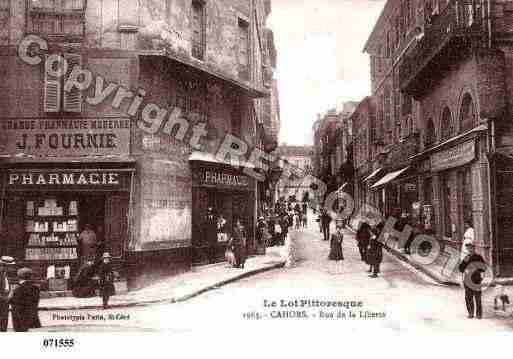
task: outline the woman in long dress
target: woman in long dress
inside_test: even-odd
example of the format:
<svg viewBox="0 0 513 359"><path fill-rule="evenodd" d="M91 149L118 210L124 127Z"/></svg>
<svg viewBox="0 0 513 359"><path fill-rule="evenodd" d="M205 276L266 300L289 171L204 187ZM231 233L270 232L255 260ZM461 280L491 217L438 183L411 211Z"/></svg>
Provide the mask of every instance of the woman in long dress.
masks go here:
<svg viewBox="0 0 513 359"><path fill-rule="evenodd" d="M336 228L336 232L331 236L330 247L329 260L335 261L335 272L340 274L341 270L341 263L344 259L342 247L343 239L342 224L337 223Z"/></svg>

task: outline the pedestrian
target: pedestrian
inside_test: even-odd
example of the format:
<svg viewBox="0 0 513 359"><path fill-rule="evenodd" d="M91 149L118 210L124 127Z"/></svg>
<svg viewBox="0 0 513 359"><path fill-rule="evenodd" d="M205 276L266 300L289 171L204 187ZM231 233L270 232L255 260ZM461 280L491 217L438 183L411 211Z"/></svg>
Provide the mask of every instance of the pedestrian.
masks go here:
<svg viewBox="0 0 513 359"><path fill-rule="evenodd" d="M73 279L73 283L72 294L74 297L81 298L91 297L95 296L95 292L96 284L93 278L96 272L96 264L92 261L88 261L81 265L77 273Z"/></svg>
<svg viewBox="0 0 513 359"><path fill-rule="evenodd" d="M357 244L361 258L362 261L365 262L367 261L367 249L370 243L371 233L369 224L365 222L363 222L357 231L356 236Z"/></svg>
<svg viewBox="0 0 513 359"><path fill-rule="evenodd" d="M260 217L257 223L256 230L257 252L259 254L265 254L266 242L265 238L267 225L264 217Z"/></svg>
<svg viewBox="0 0 513 359"><path fill-rule="evenodd" d="M14 265L14 258L7 256L2 256L0 259L0 332L6 332L8 327L9 305L9 296L11 292L11 288L8 279L8 275L7 266L11 266Z"/></svg>
<svg viewBox="0 0 513 359"><path fill-rule="evenodd" d="M287 238L289 225L289 216L286 214L281 217L280 224L281 229L279 245L282 246L285 244L285 239Z"/></svg>
<svg viewBox="0 0 513 359"><path fill-rule="evenodd" d="M300 223L301 219L299 214L300 213L296 211L294 215L294 221L295 229L298 230L300 229Z"/></svg>
<svg viewBox="0 0 513 359"><path fill-rule="evenodd" d="M485 271L486 264L482 256L475 252L475 245L468 240L465 244L467 255L461 262L459 266L460 273L463 273L463 284L465 292L465 301L468 313L468 318L474 318L474 312L477 319L482 319L482 285L483 277L482 275Z"/></svg>
<svg viewBox="0 0 513 359"><path fill-rule="evenodd" d="M323 209L321 213L321 218L320 218L323 236L324 241L328 241L330 238L330 226L332 219L330 215L328 213L326 209Z"/></svg>
<svg viewBox="0 0 513 359"><path fill-rule="evenodd" d="M106 252L102 254L102 262L99 267L98 271L99 283L99 288L100 294L102 298L103 309L107 309L109 300L111 296L115 294L114 280L115 278L111 263L111 257L110 253Z"/></svg>
<svg viewBox="0 0 513 359"><path fill-rule="evenodd" d="M95 233L91 224L85 224L83 231L80 234L78 239L80 251L81 264L88 262L94 262L96 258L96 255L98 247L98 242L96 233Z"/></svg>
<svg viewBox="0 0 513 359"><path fill-rule="evenodd" d="M380 234L383 228L380 223L376 227L374 235L371 235L369 246L367 250L367 262L370 266L369 272L371 272L370 278L376 278L380 272L380 266L383 259L383 245L379 240Z"/></svg>
<svg viewBox="0 0 513 359"><path fill-rule="evenodd" d="M470 243L475 244L475 235L472 223L472 221L470 218L466 218L464 222L464 233L463 238L460 255L460 260L462 261L469 253L466 247L466 243Z"/></svg>
<svg viewBox="0 0 513 359"><path fill-rule="evenodd" d="M28 268L20 268L17 273L19 284L15 287L10 296L9 301L12 307L12 320L14 331L19 332L26 332L30 329L35 328L40 328L41 324L38 313L38 308L40 296L40 289L32 283L32 270Z"/></svg>
<svg viewBox="0 0 513 359"><path fill-rule="evenodd" d="M235 224L233 229L232 242L232 246L234 254L235 260L235 268L244 268L245 263L246 259L246 240L245 236L244 229L239 219L235 219Z"/></svg>
<svg viewBox="0 0 513 359"><path fill-rule="evenodd" d="M342 245L343 241L342 224L337 223L336 228L336 232L331 236L330 245L330 250L329 254L328 259L336 262L336 273L340 273L339 267L339 263L344 260Z"/></svg>
<svg viewBox="0 0 513 359"><path fill-rule="evenodd" d="M204 242L207 247L207 254L209 263L215 263L217 258L217 220L214 214L213 208L209 207L207 210L207 213L204 219L203 228L203 234Z"/></svg>
<svg viewBox="0 0 513 359"><path fill-rule="evenodd" d="M307 228L308 218L307 210L303 212L302 220L302 224L303 228Z"/></svg>

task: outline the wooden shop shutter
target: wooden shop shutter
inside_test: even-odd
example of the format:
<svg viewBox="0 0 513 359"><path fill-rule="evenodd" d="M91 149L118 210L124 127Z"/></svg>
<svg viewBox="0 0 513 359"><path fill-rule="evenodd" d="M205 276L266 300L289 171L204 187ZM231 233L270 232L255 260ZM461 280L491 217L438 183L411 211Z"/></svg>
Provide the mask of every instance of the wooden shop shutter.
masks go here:
<svg viewBox="0 0 513 359"><path fill-rule="evenodd" d="M44 111L48 113L54 113L60 111L60 104L62 84L60 79L56 77L49 75L45 68L44 75ZM48 55L45 56L48 58Z"/></svg>
<svg viewBox="0 0 513 359"><path fill-rule="evenodd" d="M63 95L64 101L64 111L68 112L81 113L81 108L82 100L81 91L74 86L69 92L65 91ZM68 63L68 68L67 73L65 79L69 77L72 72L74 67L77 66L81 67L82 63L81 55L77 54L67 53L64 56Z"/></svg>

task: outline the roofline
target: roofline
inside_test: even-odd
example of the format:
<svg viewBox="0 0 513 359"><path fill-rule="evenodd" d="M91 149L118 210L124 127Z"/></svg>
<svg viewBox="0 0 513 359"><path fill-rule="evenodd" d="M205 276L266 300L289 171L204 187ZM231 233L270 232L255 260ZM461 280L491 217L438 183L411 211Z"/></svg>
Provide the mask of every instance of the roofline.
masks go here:
<svg viewBox="0 0 513 359"><path fill-rule="evenodd" d="M367 40L362 51L364 53L368 52L370 45L371 42L380 28L381 28L382 23L386 20L388 20L388 16L384 17L389 14L391 7L392 9L392 3L396 2L391 0L386 0L385 6L383 8L379 17L374 26L372 31Z"/></svg>

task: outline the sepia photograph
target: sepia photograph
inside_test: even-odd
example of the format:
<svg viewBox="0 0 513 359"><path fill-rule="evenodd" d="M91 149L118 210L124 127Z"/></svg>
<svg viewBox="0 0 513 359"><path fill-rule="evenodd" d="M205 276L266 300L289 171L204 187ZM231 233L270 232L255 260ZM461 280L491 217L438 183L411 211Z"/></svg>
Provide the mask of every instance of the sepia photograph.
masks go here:
<svg viewBox="0 0 513 359"><path fill-rule="evenodd" d="M114 334L120 340L142 332L160 336L163 348L166 338L215 336L233 338L270 335L274 330L299 331L315 340L327 333L376 333L380 335L447 333L463 335L511 334L513 324L513 0L0 0L0 320L1 342L19 332L32 332L37 348L56 351L77 349L82 333Z"/></svg>

